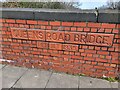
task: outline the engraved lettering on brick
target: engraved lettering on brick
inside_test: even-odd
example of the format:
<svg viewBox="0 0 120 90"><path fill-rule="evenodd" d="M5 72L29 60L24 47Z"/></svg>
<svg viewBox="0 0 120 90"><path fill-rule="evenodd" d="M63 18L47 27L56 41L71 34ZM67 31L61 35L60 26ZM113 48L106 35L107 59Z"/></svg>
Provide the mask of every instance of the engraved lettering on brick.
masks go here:
<svg viewBox="0 0 120 90"><path fill-rule="evenodd" d="M18 29L20 28L15 29L17 28L13 28L11 29L12 35L13 39L14 38L27 39L27 30L25 29L20 29L22 28Z"/></svg>
<svg viewBox="0 0 120 90"><path fill-rule="evenodd" d="M82 33L72 32L65 32L70 35L70 40L66 40L68 41L65 40L65 42L68 43L83 44L93 45L106 46L112 46L112 42L113 40L114 34L109 34L95 33L86 33L82 32L84 33L80 32Z"/></svg>
<svg viewBox="0 0 120 90"><path fill-rule="evenodd" d="M73 39L75 39L71 41L74 43L79 43L77 42L85 44L87 39L85 38L87 38L87 34L86 33L76 34L78 33L73 33L73 37L74 35Z"/></svg>
<svg viewBox="0 0 120 90"><path fill-rule="evenodd" d="M60 42L64 43L63 42L71 44L83 44L92 45L107 46L112 46L113 41L114 37L114 34L110 34L98 33L94 33L78 32L68 32L64 31L66 32L62 31L48 31L36 29L26 29L28 30L24 29L20 29L12 28L11 31L12 33L12 37L15 38L22 39L37 40L45 41L56 42Z"/></svg>
<svg viewBox="0 0 120 90"><path fill-rule="evenodd" d="M41 30L28 30L28 38L31 40L45 40L45 31Z"/></svg>
<svg viewBox="0 0 120 90"><path fill-rule="evenodd" d="M48 42L42 42L38 41L37 43L37 47L40 48L46 48L47 50L48 46Z"/></svg>
<svg viewBox="0 0 120 90"><path fill-rule="evenodd" d="M64 37L65 39L64 32L51 31L46 31L46 41L61 42L64 42Z"/></svg>
<svg viewBox="0 0 120 90"><path fill-rule="evenodd" d="M70 35L66 33L65 34L64 40L67 41L71 40L70 39Z"/></svg>
<svg viewBox="0 0 120 90"><path fill-rule="evenodd" d="M77 51L78 49L78 45L67 44L63 44L63 50L72 51Z"/></svg>
<svg viewBox="0 0 120 90"><path fill-rule="evenodd" d="M90 38L89 37L89 42L88 40L87 44L94 45L107 46L112 46L112 45L114 34L105 34L93 33L89 33L86 35L93 38ZM93 37L93 36L94 36L95 37ZM92 41L92 42L91 43L91 41Z"/></svg>
<svg viewBox="0 0 120 90"><path fill-rule="evenodd" d="M62 50L62 44L56 43L49 43L49 49Z"/></svg>

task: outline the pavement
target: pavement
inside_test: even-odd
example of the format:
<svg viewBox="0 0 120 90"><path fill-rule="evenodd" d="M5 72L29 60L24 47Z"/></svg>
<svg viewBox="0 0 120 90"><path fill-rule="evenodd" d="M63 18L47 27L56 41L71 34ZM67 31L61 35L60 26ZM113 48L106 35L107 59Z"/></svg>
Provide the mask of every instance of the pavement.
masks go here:
<svg viewBox="0 0 120 90"><path fill-rule="evenodd" d="M45 89L50 88L76 88L78 90L81 88L109 88L113 89L114 88L118 88L118 82L110 82L106 80L94 78L82 76L69 75L64 73L60 73L49 71L37 69L30 69L23 67L19 67L7 65L4 65L0 64L0 80L2 80L2 82L1 81L0 84L2 83L2 86L3 87L0 87L1 88L41 88Z"/></svg>

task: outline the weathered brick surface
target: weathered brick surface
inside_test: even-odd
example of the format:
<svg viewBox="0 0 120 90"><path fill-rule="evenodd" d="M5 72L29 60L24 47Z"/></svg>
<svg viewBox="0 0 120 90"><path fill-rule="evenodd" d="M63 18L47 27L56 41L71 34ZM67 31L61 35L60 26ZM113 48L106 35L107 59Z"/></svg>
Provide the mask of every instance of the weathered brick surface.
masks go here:
<svg viewBox="0 0 120 90"><path fill-rule="evenodd" d="M88 76L98 77L102 77L103 75L113 77L117 77L118 75L118 71L120 71L118 68L119 62L118 62L120 58L119 57L120 52L119 48L120 44L120 34L119 30L120 24L99 23L85 22L70 22L54 21L30 20L0 19L1 26L0 31L2 35L0 37L1 37L0 41L2 42L2 46L0 46L0 50L2 51L2 58L10 60L13 60L13 62L2 62L5 63L11 64L13 65L39 68L48 69L46 70L51 69L56 71L65 72L73 74L85 74Z"/></svg>

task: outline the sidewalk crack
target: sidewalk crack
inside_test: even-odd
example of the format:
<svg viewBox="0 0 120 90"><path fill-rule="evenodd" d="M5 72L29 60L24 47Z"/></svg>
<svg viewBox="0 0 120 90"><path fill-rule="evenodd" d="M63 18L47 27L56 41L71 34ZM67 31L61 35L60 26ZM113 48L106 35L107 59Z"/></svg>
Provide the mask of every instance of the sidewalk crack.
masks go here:
<svg viewBox="0 0 120 90"><path fill-rule="evenodd" d="M50 75L48 80L44 89L45 90L48 84L51 77L53 73L52 71L51 75Z"/></svg>
<svg viewBox="0 0 120 90"><path fill-rule="evenodd" d="M29 69L29 68L18 78L11 88L8 89L11 90L9 89L13 88L14 85L22 78Z"/></svg>

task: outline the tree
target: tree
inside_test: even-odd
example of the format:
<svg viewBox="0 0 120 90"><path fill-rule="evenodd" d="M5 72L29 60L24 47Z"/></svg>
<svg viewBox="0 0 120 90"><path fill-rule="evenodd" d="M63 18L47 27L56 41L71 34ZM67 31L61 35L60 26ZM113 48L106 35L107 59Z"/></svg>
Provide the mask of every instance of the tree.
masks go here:
<svg viewBox="0 0 120 90"><path fill-rule="evenodd" d="M98 9L116 9L120 10L120 1L116 1L116 2L112 0L109 0L105 3L107 4L102 6Z"/></svg>
<svg viewBox="0 0 120 90"><path fill-rule="evenodd" d="M82 3L74 2L49 2L51 1L47 2L9 2L9 0L7 2L3 2L2 7L13 8L44 8L57 9L79 9L79 7L81 4Z"/></svg>
<svg viewBox="0 0 120 90"><path fill-rule="evenodd" d="M107 4L108 8L113 9L118 9L120 6L120 1L118 2L114 2L113 0L109 0L108 2L107 0Z"/></svg>

